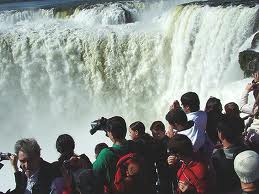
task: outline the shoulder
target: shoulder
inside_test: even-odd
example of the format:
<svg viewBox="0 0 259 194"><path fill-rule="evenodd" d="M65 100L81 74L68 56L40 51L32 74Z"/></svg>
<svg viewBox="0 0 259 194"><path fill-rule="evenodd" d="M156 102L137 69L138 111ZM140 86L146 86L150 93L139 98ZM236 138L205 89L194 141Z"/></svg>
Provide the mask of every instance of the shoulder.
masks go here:
<svg viewBox="0 0 259 194"><path fill-rule="evenodd" d="M47 170L51 170L52 169L54 165L42 159L41 158L40 167L42 169Z"/></svg>
<svg viewBox="0 0 259 194"><path fill-rule="evenodd" d="M212 155L212 159L216 159L221 158L224 156L224 152L222 148L215 150Z"/></svg>
<svg viewBox="0 0 259 194"><path fill-rule="evenodd" d="M98 158L102 159L107 158L111 156L115 155L113 151L111 150L114 148L104 148L99 154L97 159L100 159Z"/></svg>

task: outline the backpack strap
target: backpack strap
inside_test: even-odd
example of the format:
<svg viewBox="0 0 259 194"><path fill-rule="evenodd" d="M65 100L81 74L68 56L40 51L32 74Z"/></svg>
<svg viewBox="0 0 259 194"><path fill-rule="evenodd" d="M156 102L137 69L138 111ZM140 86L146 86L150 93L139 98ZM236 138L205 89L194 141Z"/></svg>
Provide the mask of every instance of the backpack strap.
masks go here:
<svg viewBox="0 0 259 194"><path fill-rule="evenodd" d="M123 155L120 151L112 147L108 147L108 149L112 152L119 158Z"/></svg>
<svg viewBox="0 0 259 194"><path fill-rule="evenodd" d="M128 160L136 158L136 153L129 153L120 158L118 162L117 163L117 169L119 167Z"/></svg>

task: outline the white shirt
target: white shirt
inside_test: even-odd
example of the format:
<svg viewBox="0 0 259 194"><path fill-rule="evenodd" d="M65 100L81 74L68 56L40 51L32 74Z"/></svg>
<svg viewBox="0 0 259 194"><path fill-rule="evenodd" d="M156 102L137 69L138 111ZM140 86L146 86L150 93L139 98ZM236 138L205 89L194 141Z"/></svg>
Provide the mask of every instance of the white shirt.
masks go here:
<svg viewBox="0 0 259 194"><path fill-rule="evenodd" d="M27 179L27 185L25 191L25 193L23 194L32 194L32 189L35 184L38 180L39 170L37 170L34 174L30 176L31 177Z"/></svg>
<svg viewBox="0 0 259 194"><path fill-rule="evenodd" d="M200 130L204 131L205 133L207 122L207 113L203 111L198 111L194 112L191 112L186 114L188 119L188 121L194 121L195 124L197 129Z"/></svg>
<svg viewBox="0 0 259 194"><path fill-rule="evenodd" d="M182 131L181 134L183 134L187 136L191 139L193 146L193 148L195 152L199 150L204 144L206 140L206 133L207 117L207 113L203 111L198 111L194 112L186 113L188 121L192 121L194 122L194 126L187 130Z"/></svg>

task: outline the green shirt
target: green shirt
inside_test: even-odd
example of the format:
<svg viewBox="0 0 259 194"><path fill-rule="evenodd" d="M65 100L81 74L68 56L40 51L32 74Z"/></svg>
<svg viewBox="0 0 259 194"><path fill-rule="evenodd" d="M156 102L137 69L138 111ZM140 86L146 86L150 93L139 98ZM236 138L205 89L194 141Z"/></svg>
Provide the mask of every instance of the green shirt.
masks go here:
<svg viewBox="0 0 259 194"><path fill-rule="evenodd" d="M119 157L112 151L108 148L106 148L101 151L96 160L93 164L93 169L94 173L98 176L98 181L101 181L104 185L105 183L110 186L111 186L114 181L114 179L116 171L116 165L118 161ZM129 150L129 148L128 143L122 146L113 144L112 148L118 150L121 156L127 154Z"/></svg>

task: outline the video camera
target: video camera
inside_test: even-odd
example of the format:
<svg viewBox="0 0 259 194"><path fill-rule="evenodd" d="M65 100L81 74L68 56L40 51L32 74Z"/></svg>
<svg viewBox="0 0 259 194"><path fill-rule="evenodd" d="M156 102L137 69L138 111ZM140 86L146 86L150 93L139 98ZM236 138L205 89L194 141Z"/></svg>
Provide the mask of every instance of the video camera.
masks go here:
<svg viewBox="0 0 259 194"><path fill-rule="evenodd" d="M6 153L0 152L0 161L7 160L9 160L9 158L11 155L11 153Z"/></svg>
<svg viewBox="0 0 259 194"><path fill-rule="evenodd" d="M96 131L100 130L98 131L103 131L107 132L107 124L106 126L107 122L107 119L103 117L101 117L101 119L96 120L92 122L91 123L91 127L90 134L93 135Z"/></svg>
<svg viewBox="0 0 259 194"><path fill-rule="evenodd" d="M0 152L0 162L4 160L9 160L9 157L12 155L9 153L4 153ZM1 162L0 164L0 169L4 166Z"/></svg>

